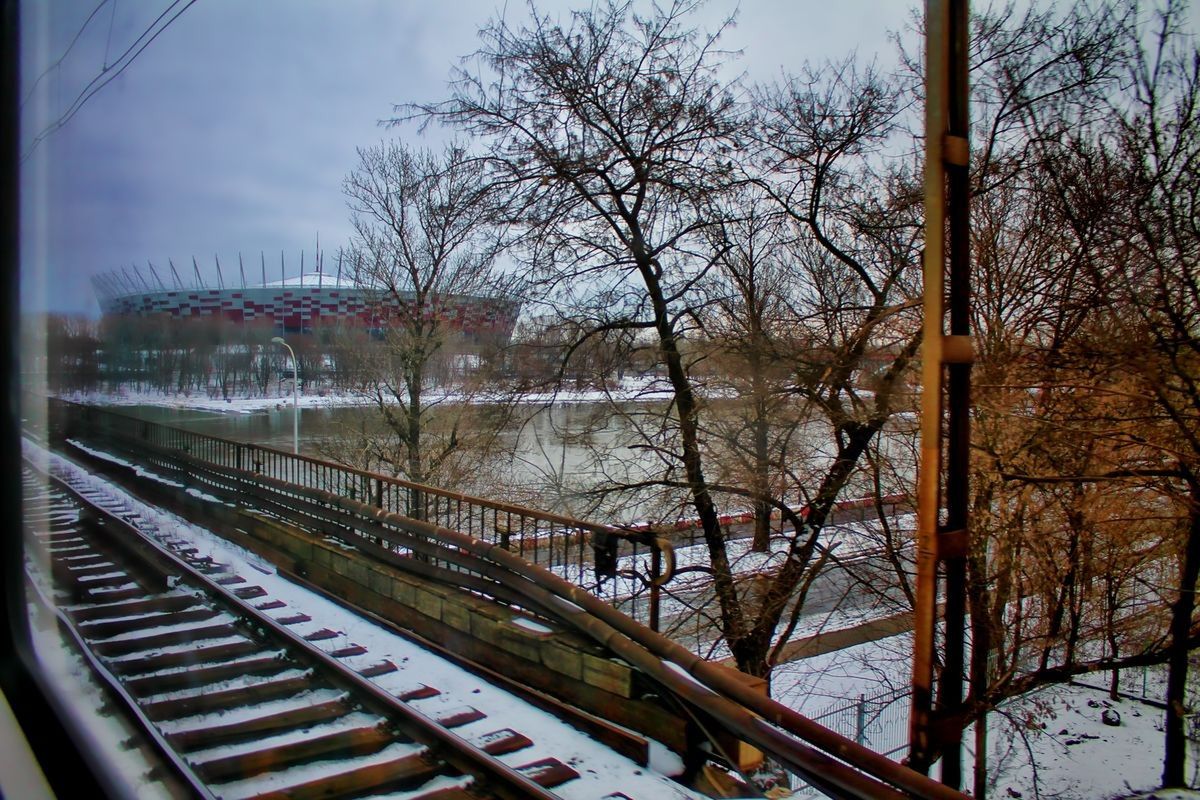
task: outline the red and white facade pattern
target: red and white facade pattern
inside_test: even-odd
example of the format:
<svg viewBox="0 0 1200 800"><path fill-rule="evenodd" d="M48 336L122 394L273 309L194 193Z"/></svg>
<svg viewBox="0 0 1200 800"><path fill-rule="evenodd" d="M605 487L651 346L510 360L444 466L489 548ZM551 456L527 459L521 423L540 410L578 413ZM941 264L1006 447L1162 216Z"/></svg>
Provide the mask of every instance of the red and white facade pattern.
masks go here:
<svg viewBox="0 0 1200 800"><path fill-rule="evenodd" d="M222 318L230 322L272 326L287 332L308 332L317 327L340 324L375 329L385 328L399 311L398 300L380 300L378 295L360 288L304 286L268 286L260 287L213 289L187 289L124 294L99 298L104 314L127 316L166 315L179 318ZM475 296L452 295L439 297L435 305L437 317L450 328L477 340L505 341L511 336L519 308L518 302Z"/></svg>

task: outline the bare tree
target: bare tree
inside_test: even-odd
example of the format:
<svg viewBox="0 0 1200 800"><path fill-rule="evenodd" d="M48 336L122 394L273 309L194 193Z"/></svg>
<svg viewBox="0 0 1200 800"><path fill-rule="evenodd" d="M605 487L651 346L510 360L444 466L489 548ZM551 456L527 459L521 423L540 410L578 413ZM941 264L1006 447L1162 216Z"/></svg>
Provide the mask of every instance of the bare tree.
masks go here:
<svg viewBox="0 0 1200 800"><path fill-rule="evenodd" d="M512 218L526 231L526 254L549 304L580 331L565 353L567 361L596 339L651 337L670 400L666 410L623 411L644 455L641 475L616 479L607 489L656 493L668 511L686 505L699 524L726 641L742 670L768 675L777 627L787 611L794 621L803 605L804 591L825 561L820 541L826 517L855 472L865 447L891 414L892 391L916 351L913 320L899 321L909 303L900 276L916 263L914 196L889 190L853 196L854 177L865 177L870 154L895 120L886 94L872 76L826 75L836 91L777 92L756 101L776 104L764 134L755 136L743 89L721 81L718 70L729 56L718 49L718 36L688 27L693 3L676 2L639 17L628 4L607 3L557 26L534 12L532 24L517 31L498 21L482 30L481 72L459 71L451 98L439 104L401 107L404 117L441 121L484 140L493 180L512 192ZM749 438L732 432L731 418L704 387L720 326L759 329L758 353L742 349L737 356L768 361L762 276L773 269L772 291L793 280L808 293L808 309L787 311L821 341L777 366L787 377L768 393L765 384L738 386L750 396ZM783 517L788 530L779 570L740 587L719 512L747 504L764 525L769 509ZM819 456L803 475L788 475L779 452L763 457L761 422L802 413L809 404L829 415L833 457ZM776 188L775 207L794 212L785 239L804 238L787 254L786 278L752 254L753 221L725 195L749 183ZM808 125L799 135L824 137L815 168L797 150L750 165L748 155L795 131L788 125L798 109ZM746 457L748 473L737 475L713 467L732 451ZM890 353L873 375L874 392L859 391L866 364ZM713 290L719 272L745 279L734 291ZM790 200L812 188L817 183L802 211ZM834 121L848 113L858 121L843 127ZM792 172L784 176L782 164L795 155ZM832 230L824 226L829 214L840 215ZM882 221L898 216L905 222L887 227ZM779 481L762 480L774 470Z"/></svg>
<svg viewBox="0 0 1200 800"><path fill-rule="evenodd" d="M708 436L718 464L724 465L718 483L748 488L753 514L753 552L769 551L772 519L777 513L771 500L800 494L793 468L797 437L802 435L810 415L806 402L798 401L793 390L802 356L813 351L816 334L802 317L803 287L795 261L804 257L798 253L787 220L756 185L748 182L728 197L728 206L718 216L722 224L711 230L713 250L719 254L718 265L704 286L707 294L700 318L703 328L702 348L708 351L704 379L707 394L725 398L714 405Z"/></svg>
<svg viewBox="0 0 1200 800"><path fill-rule="evenodd" d="M1122 90L1109 94L1101 117L1055 128L1044 150L1064 214L1074 227L1094 242L1087 276L1109 300L1101 318L1100 335L1082 344L1120 371L1121 414L1101 415L1101 434L1121 458L1088 478L1124 481L1142 477L1146 490L1166 498L1174 512L1177 565L1170 607L1166 735L1163 786L1184 786L1184 727L1188 652L1194 638L1195 593L1200 569L1200 338L1200 226L1196 225L1200 185L1200 51L1184 29L1188 5L1180 0L1164 0L1147 16L1133 3L1123 45L1125 72Z"/></svg>
<svg viewBox="0 0 1200 800"><path fill-rule="evenodd" d="M414 150L394 142L359 150L359 163L343 182L355 232L350 252L346 255L355 283L372 297L373 331L379 346L368 346L356 352L367 392L383 424L384 438L362 443L361 451L373 451L373 466L382 466L419 484L450 479L444 472L469 438L484 433L479 426L462 425L470 406L461 402L462 382L458 394L444 389L431 397L429 386L440 360L453 357L451 315L467 295L505 298L504 278L494 265L498 250L491 196L475 161L462 146L451 144L439 153ZM413 497L413 509L420 509L420 497ZM372 424L361 428L362 432L378 430Z"/></svg>

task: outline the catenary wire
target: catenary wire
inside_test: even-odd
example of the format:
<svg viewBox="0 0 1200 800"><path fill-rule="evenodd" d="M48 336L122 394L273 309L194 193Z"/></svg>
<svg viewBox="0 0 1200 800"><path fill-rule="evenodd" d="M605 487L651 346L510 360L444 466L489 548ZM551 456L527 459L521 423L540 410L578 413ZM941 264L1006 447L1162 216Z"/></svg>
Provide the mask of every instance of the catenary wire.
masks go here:
<svg viewBox="0 0 1200 800"><path fill-rule="evenodd" d="M155 28L182 0L174 0L114 63L113 67L106 68L90 82L84 88L69 107L58 119L44 127L32 141L20 160L26 161L39 144L50 135L67 124L89 99L110 82L122 73L148 46L180 16L195 4L196 0L190 0L155 31ZM147 40L137 47L143 39Z"/></svg>

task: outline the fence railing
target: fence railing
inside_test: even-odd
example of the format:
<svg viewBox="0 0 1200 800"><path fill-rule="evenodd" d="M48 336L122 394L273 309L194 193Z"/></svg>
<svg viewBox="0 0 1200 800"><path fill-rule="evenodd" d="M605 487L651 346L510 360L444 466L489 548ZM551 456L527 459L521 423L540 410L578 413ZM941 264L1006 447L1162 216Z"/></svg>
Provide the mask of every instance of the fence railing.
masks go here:
<svg viewBox="0 0 1200 800"><path fill-rule="evenodd" d="M673 564L671 543L649 530L626 530L416 483L260 445L225 439L145 420L106 409L51 398L48 409L50 425L62 435L102 444L143 459L151 452L175 453L218 467L250 472L358 501L386 511L460 532L501 547L549 570L604 599L618 581L632 589L621 594L620 610L654 630L658 629L661 588L672 576Z"/></svg>
<svg viewBox="0 0 1200 800"><path fill-rule="evenodd" d="M870 696L860 695L856 700L839 702L830 706L811 717L813 721L885 756L894 756L908 749L909 717L911 705L911 693L909 689L884 691ZM795 796L818 795L817 790L812 788L798 776L790 775L790 787L795 791Z"/></svg>

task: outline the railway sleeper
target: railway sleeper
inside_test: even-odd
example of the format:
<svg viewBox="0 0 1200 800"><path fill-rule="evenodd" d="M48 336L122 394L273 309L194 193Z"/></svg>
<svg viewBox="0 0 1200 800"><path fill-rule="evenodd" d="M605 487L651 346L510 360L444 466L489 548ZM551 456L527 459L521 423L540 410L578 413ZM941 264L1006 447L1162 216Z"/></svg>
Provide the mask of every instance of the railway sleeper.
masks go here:
<svg viewBox="0 0 1200 800"><path fill-rule="evenodd" d="M77 536L61 543L52 544L47 547L47 552L52 556L61 556L68 553L81 554L95 552L91 545L80 537Z"/></svg>
<svg viewBox="0 0 1200 800"><path fill-rule="evenodd" d="M72 521L70 525L62 528L56 529L52 526L49 533L37 533L36 538L48 548L56 547L71 546L78 543L86 543L86 539L81 534L77 521Z"/></svg>
<svg viewBox="0 0 1200 800"><path fill-rule="evenodd" d="M324 733L314 730L310 737L286 744L270 746L250 752L214 758L193 764L193 769L208 783L218 783L280 770L285 768L318 760L364 755L377 752L395 739L394 733L388 729L384 719L375 724L370 724Z"/></svg>
<svg viewBox="0 0 1200 800"><path fill-rule="evenodd" d="M126 573L118 569L113 569L99 574L74 574L73 577L78 585L89 590L93 590L105 587L121 587L131 582L131 577Z"/></svg>
<svg viewBox="0 0 1200 800"><path fill-rule="evenodd" d="M148 701L142 704L143 711L149 719L156 721L179 718L216 710L250 705L272 699L286 697L311 688L314 680L311 670L278 678L271 678L243 686L216 691L207 691L182 697Z"/></svg>
<svg viewBox="0 0 1200 800"><path fill-rule="evenodd" d="M472 707L466 706L441 711L434 716L434 721L439 725L448 729L452 729L466 725L484 718L487 715Z"/></svg>
<svg viewBox="0 0 1200 800"><path fill-rule="evenodd" d="M81 623L97 620L173 611L188 608L200 602L194 594L174 594L172 595L161 595L137 600L98 605L89 605L66 609L69 616L77 623Z"/></svg>
<svg viewBox="0 0 1200 800"><path fill-rule="evenodd" d="M261 737L305 725L314 725L334 720L351 712L347 695L339 698L316 703L312 703L235 721L188 729L166 734L167 740L180 752L199 750Z"/></svg>
<svg viewBox="0 0 1200 800"><path fill-rule="evenodd" d="M71 560L64 560L64 565L71 575L80 575L99 572L103 570L116 568L116 565L102 555L97 554L94 558L90 558Z"/></svg>
<svg viewBox="0 0 1200 800"><path fill-rule="evenodd" d="M111 657L159 649L166 646L234 636L239 633L237 626L232 622L226 621L178 630L171 630L123 639L109 639L92 642L92 647L97 654L106 657Z"/></svg>
<svg viewBox="0 0 1200 800"><path fill-rule="evenodd" d="M138 654L109 662L110 668L122 675L131 675L149 672L155 672L174 667L211 663L225 659L231 659L259 652L263 646L252 640L240 637L233 641L226 641L202 647L188 647L170 651L145 654Z"/></svg>
<svg viewBox="0 0 1200 800"><path fill-rule="evenodd" d="M447 771L433 757L433 753L423 748L396 760L339 769L337 773L254 796L259 800L277 797L300 798L330 797L371 791L414 790L414 796L444 800L452 798L479 798L480 794L469 789L474 782L470 777L459 778L454 786L431 787L429 793L419 793L418 786ZM545 759L516 768L542 786L552 787L577 777L578 773L556 759ZM532 745L531 739L508 728L476 737L473 743L492 756L516 752ZM389 736L384 729L376 727L368 738ZM381 743L374 752L386 747L386 740ZM236 776L235 764L228 765ZM244 772L244 777L251 777L251 772ZM296 750L299 759L302 751ZM348 753L342 749L341 756Z"/></svg>
<svg viewBox="0 0 1200 800"><path fill-rule="evenodd" d="M95 587L89 587L81 586L79 592L71 595L73 599L90 598L91 601L104 603L146 598L147 590L131 581L124 585L112 587L103 586Z"/></svg>
<svg viewBox="0 0 1200 800"><path fill-rule="evenodd" d="M276 674L290 667L278 650L251 659L231 661L183 670L148 675L127 679L124 684L136 697L147 697L168 692L208 685L240 676L263 676Z"/></svg>
<svg viewBox="0 0 1200 800"><path fill-rule="evenodd" d="M165 624L178 624L205 621L217 616L220 612L212 607L202 604L197 600L192 606L173 611L156 611L140 615L128 615L114 618L88 621L78 623L79 631L90 639L96 640L109 638L114 636L161 627Z"/></svg>
<svg viewBox="0 0 1200 800"><path fill-rule="evenodd" d="M516 771L543 787L552 788L579 777L579 773L569 766L554 758L547 758L516 768Z"/></svg>
<svg viewBox="0 0 1200 800"><path fill-rule="evenodd" d="M431 758L431 752L423 746L394 744L372 755L354 760L350 760L335 772L315 778L299 777L307 772L303 766L297 768L297 782L287 784L287 771L279 773L281 788L269 788L258 794L246 794L240 791L227 793L259 800L323 800L327 798L381 791L410 789L428 780L443 771L444 765ZM393 757L379 756L393 750L398 754Z"/></svg>

